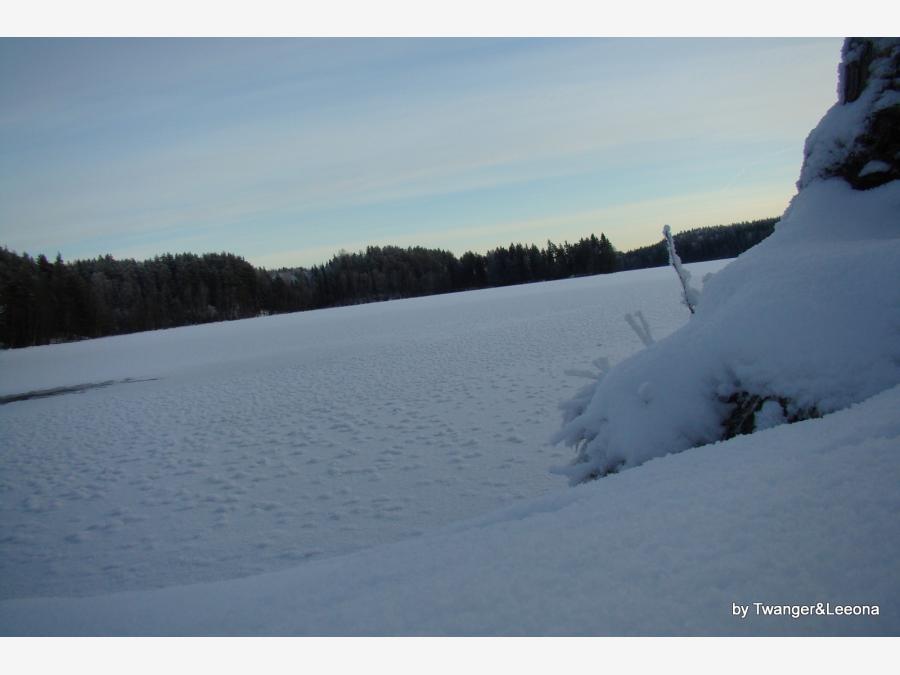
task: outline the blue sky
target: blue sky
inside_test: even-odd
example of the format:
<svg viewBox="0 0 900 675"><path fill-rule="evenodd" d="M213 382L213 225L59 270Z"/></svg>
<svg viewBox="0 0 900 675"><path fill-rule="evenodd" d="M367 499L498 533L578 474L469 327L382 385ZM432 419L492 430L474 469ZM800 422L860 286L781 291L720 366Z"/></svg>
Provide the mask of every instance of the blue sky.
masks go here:
<svg viewBox="0 0 900 675"><path fill-rule="evenodd" d="M620 250L657 241L664 222L678 229L781 214L795 190L805 136L834 101L839 39L317 39L110 39L0 39L0 243L16 251L75 259L105 254L142 259L164 252L230 251L266 267L318 264L340 249L355 250L370 244L435 245L459 253L507 244L570 240L603 231Z"/></svg>

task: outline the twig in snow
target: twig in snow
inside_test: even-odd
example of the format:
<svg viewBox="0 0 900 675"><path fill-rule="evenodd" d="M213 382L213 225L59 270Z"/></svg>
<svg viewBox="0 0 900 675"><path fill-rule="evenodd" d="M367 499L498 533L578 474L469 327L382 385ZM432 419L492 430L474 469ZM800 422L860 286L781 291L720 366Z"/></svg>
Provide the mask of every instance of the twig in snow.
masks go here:
<svg viewBox="0 0 900 675"><path fill-rule="evenodd" d="M674 243L669 225L665 225L663 230L670 263L674 268L678 276L682 286L683 292L683 302L688 308L691 314L695 314L695 308L699 299L699 292L690 285L690 272L683 267L681 260L676 251Z"/></svg>
<svg viewBox="0 0 900 675"><path fill-rule="evenodd" d="M644 345L646 347L651 346L655 341L650 331L649 325L641 311L637 311L633 314L626 314L624 318L629 325Z"/></svg>

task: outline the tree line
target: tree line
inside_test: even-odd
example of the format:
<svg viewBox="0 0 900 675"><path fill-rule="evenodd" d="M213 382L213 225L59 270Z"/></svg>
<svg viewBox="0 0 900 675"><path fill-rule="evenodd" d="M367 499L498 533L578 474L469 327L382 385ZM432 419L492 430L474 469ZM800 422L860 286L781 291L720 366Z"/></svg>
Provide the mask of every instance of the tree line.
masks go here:
<svg viewBox="0 0 900 675"><path fill-rule="evenodd" d="M744 251L754 246L772 233L779 218L769 218L752 221L743 221L729 225L695 228L673 236L677 252L684 263L690 263L735 257ZM665 240L661 239L658 243L629 251L620 255L621 270L631 270L668 265L668 256Z"/></svg>
<svg viewBox="0 0 900 675"><path fill-rule="evenodd" d="M342 251L322 265L274 270L259 269L233 253L161 255L145 261L116 260L110 256L65 263L59 254L52 263L42 254L35 258L0 247L0 347L21 347L294 311L549 280L664 265L668 262L663 242L624 253L618 252L605 235L591 235L574 243L548 241L544 248L516 243L481 253L467 252L458 258L451 252L420 247L372 246L355 254ZM776 219L690 230L674 237L684 263L736 256L769 235Z"/></svg>

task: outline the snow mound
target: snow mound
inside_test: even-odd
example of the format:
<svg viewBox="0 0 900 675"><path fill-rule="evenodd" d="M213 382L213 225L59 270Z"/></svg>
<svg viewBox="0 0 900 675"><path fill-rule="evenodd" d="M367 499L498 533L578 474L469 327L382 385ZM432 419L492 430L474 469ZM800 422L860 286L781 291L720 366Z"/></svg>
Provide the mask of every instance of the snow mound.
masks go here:
<svg viewBox="0 0 900 675"><path fill-rule="evenodd" d="M559 470L576 483L640 464L647 460L769 426L820 416L846 407L900 383L900 181L892 180L898 165L897 157L884 158L881 146L872 150L870 134L885 111L895 114L900 107L895 88L900 80L900 39L845 42L842 70L843 101L829 111L808 139L799 190L772 235L707 281L692 320L677 332L623 362L564 406L564 425L553 439L576 448L574 463ZM861 172L869 179L877 177L881 184L861 186L853 184ZM890 165L887 169L871 170L872 161ZM845 171L858 165L859 169L850 180Z"/></svg>

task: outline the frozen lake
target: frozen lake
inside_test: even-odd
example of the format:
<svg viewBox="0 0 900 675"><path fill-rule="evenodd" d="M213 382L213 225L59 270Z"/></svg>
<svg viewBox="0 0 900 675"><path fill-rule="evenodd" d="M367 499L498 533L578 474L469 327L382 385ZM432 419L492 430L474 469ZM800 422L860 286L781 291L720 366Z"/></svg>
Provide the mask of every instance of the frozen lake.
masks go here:
<svg viewBox="0 0 900 675"><path fill-rule="evenodd" d="M615 363L643 346L622 317L641 309L658 339L689 320L673 270L657 269L205 325L0 353L0 398L46 389L114 382L102 387L0 404L0 598L95 595L249 576L406 538L555 490L567 490L565 480L547 470L570 459L571 449L548 446L547 438L559 427L558 403L571 397L586 381L564 374L567 369L593 370L592 360L605 356ZM727 264L727 260L689 266L697 280Z"/></svg>

